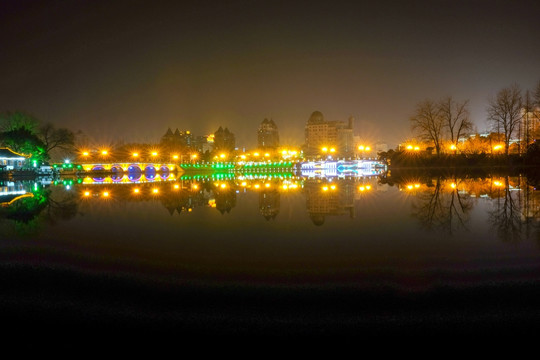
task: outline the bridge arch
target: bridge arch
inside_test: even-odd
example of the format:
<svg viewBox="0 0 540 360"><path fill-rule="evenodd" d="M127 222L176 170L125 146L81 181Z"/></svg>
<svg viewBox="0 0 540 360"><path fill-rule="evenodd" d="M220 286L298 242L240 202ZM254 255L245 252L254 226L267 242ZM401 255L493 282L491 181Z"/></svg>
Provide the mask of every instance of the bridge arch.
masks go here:
<svg viewBox="0 0 540 360"><path fill-rule="evenodd" d="M117 173L121 173L125 170L119 165L112 165L111 170L111 172Z"/></svg>

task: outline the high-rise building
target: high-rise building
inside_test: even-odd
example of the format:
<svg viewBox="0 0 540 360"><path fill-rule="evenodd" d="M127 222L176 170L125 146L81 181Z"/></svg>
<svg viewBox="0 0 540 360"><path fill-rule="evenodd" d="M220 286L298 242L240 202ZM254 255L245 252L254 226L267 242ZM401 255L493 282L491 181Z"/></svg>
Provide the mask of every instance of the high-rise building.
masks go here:
<svg viewBox="0 0 540 360"><path fill-rule="evenodd" d="M355 118L349 117L348 122L336 121L325 121L322 112L316 111L311 114L305 128L305 135L306 139L305 146L305 153L307 156L330 155L337 157L352 157L354 153L353 122Z"/></svg>
<svg viewBox="0 0 540 360"><path fill-rule="evenodd" d="M276 149L279 145L279 134L277 126L273 120L265 118L259 127L258 132L258 147L265 149Z"/></svg>
<svg viewBox="0 0 540 360"><path fill-rule="evenodd" d="M223 129L221 125L214 134L214 150L223 151L233 151L235 148L235 137L233 133L228 130L228 128Z"/></svg>
<svg viewBox="0 0 540 360"><path fill-rule="evenodd" d="M516 131L519 133L517 137L521 137L520 141L524 146L528 145L537 140L540 139L540 108L536 108L533 110L528 112L524 109L522 109L521 114L521 121L520 128Z"/></svg>

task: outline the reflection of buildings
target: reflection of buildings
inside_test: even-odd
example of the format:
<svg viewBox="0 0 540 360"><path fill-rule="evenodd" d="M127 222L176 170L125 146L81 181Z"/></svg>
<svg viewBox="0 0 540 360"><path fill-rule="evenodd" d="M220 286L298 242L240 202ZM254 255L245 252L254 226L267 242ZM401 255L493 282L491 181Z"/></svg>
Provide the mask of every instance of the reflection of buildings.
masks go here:
<svg viewBox="0 0 540 360"><path fill-rule="evenodd" d="M311 114L305 128L305 134L306 140L305 147L306 155L311 156L321 155L331 149L335 149L335 156L344 157L352 157L354 153L353 118L349 118L347 123L340 121L325 121L322 112L316 111Z"/></svg>
<svg viewBox="0 0 540 360"><path fill-rule="evenodd" d="M268 191L264 191L259 194L259 209L260 213L264 216L266 220L274 219L278 214L280 210L280 193L276 189Z"/></svg>
<svg viewBox="0 0 540 360"><path fill-rule="evenodd" d="M315 225L323 225L326 216L340 216L348 213L352 219L354 215L355 184L353 180L347 180L347 179L330 182L312 179L308 179L304 184L304 188L306 196L306 204L307 210L311 219Z"/></svg>
<svg viewBox="0 0 540 360"><path fill-rule="evenodd" d="M215 190L215 199L216 209L220 211L223 215L225 212L230 213L231 209L236 206L236 191L235 191L229 187L225 189Z"/></svg>
<svg viewBox="0 0 540 360"><path fill-rule="evenodd" d="M259 127L258 132L258 144L259 148L264 149L276 149L279 145L279 134L277 126L272 119L269 120L265 118Z"/></svg>
<svg viewBox="0 0 540 360"><path fill-rule="evenodd" d="M0 206L7 206L18 199L27 194L27 191L25 187L22 182L16 182L18 183L7 181L9 182L4 182L0 181Z"/></svg>

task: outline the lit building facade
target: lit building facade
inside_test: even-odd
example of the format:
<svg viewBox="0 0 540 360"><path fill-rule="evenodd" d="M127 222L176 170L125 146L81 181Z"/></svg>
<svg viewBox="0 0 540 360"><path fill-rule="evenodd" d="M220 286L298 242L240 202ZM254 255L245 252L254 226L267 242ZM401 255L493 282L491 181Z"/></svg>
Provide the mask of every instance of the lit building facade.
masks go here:
<svg viewBox="0 0 540 360"><path fill-rule="evenodd" d="M0 148L0 170L16 170L20 169L24 167L27 159L27 156L15 152L8 148Z"/></svg>
<svg viewBox="0 0 540 360"><path fill-rule="evenodd" d="M348 122L336 121L325 121L322 112L316 111L311 114L305 128L305 154L310 157L329 155L337 157L349 158L353 156L355 147L353 133L353 117L349 118Z"/></svg>

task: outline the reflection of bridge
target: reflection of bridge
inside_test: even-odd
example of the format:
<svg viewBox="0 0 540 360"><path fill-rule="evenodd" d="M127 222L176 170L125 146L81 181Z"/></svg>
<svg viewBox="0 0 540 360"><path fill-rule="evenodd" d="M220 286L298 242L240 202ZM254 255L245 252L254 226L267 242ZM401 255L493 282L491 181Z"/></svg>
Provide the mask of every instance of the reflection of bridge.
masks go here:
<svg viewBox="0 0 540 360"><path fill-rule="evenodd" d="M181 170L181 168L175 164L167 163L89 163L85 164L81 164L82 168L87 172L98 171L121 172L146 172L144 173L153 172L173 172Z"/></svg>

